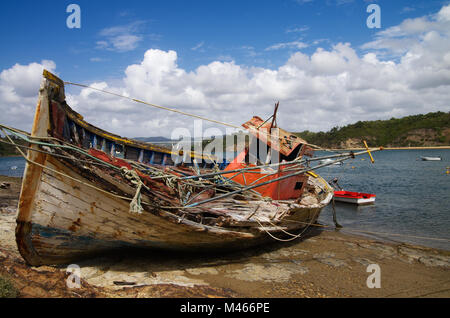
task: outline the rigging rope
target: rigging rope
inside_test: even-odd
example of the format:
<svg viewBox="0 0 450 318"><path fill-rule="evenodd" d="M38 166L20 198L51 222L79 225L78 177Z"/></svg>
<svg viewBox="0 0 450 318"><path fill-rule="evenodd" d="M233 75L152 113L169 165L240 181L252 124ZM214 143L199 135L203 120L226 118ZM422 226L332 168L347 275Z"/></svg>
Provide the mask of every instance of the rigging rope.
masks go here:
<svg viewBox="0 0 450 318"><path fill-rule="evenodd" d="M149 190L142 181L136 171L127 169L126 167L123 167L120 169L123 176L127 179L133 184L137 186L137 189L135 195L131 201L130 204L130 210L129 208L130 213L133 213L142 214L143 209L141 203L141 190L142 186Z"/></svg>
<svg viewBox="0 0 450 318"><path fill-rule="evenodd" d="M159 105L147 102L134 98L101 89L93 87L88 85L70 82L64 82L65 85L69 85L81 87L94 90L100 92L122 98L127 99L134 102L161 109L181 114L187 116L207 121L215 123L237 129L246 130L256 130L259 134L258 129L251 127L247 129L244 129L240 126L224 122L190 113L185 112L180 110ZM319 150L326 150L317 145L306 143L306 145L310 146ZM277 136L267 133L267 135L276 139L282 139L281 137Z"/></svg>
<svg viewBox="0 0 450 318"><path fill-rule="evenodd" d="M65 149L73 150L91 158L104 166L113 168L123 173L121 169L89 154L85 150L63 141L62 142L69 144L65 146L56 144L40 142L34 139L54 140L61 142L61 140L51 137L34 137L25 132L0 124L0 129L10 141L10 144L14 145L27 162L48 170L90 187L117 198L132 201L130 211L139 213L139 205L144 204L153 207L164 209L177 209L196 208L187 206L166 206L151 204L147 202L141 202L140 197L140 187L133 199L115 194L104 190L100 188L72 177L46 166L30 160L22 150L18 147L24 147L30 150L47 154L53 156L53 155L66 158L74 161L87 162L85 160L57 154L50 152L19 145L16 144L3 129L7 129L17 137L27 141L28 143L46 147L55 147ZM166 174L157 168L146 166L146 170L152 170L152 174L159 178L164 177L165 184L173 189L177 188L180 195L182 195L182 192L191 191L193 186L205 186L202 182L191 180L183 180L182 185L178 182L180 178L173 174ZM230 180L228 180L232 183L225 185L232 190L243 186ZM251 192L260 196L259 193L249 190ZM136 166L136 162L133 162L132 166ZM149 190L144 183L143 186ZM139 182L133 184L139 185ZM89 162L93 164L96 162ZM204 182L209 182L205 180Z"/></svg>
<svg viewBox="0 0 450 318"><path fill-rule="evenodd" d="M139 103L149 106L169 111L192 117L203 120L212 122L230 127L238 129L242 129L242 127L231 124L212 119L197 115L189 113L172 108L162 106L140 100L123 95L104 90L90 86L82 84L75 83L69 82L63 82L67 85L77 86L94 90L104 93L130 100Z"/></svg>
<svg viewBox="0 0 450 318"><path fill-rule="evenodd" d="M295 235L284 230L284 229L277 225L272 223L273 222L268 221L268 223L275 227L278 227L280 231L289 236L292 236L288 239L285 239L279 238L275 236L266 229L260 222L258 218L254 218L260 226L262 230L272 238L278 241L285 242L289 242L297 239L301 237L307 230L310 226L314 226L313 221L316 217L319 211L316 211L315 215L310 219L312 220L308 223L304 222L300 222L298 223L303 223L307 225L304 228L299 234Z"/></svg>

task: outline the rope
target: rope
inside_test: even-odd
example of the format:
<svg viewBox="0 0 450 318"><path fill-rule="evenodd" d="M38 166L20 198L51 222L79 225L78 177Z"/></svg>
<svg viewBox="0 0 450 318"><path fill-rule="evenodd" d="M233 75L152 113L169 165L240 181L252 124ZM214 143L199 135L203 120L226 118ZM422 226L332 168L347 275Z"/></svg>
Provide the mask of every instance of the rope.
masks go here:
<svg viewBox="0 0 450 318"><path fill-rule="evenodd" d="M59 148L74 150L75 151L81 153L86 156L92 159L102 163L102 164L114 169L119 170L119 168L113 165L103 161L91 155L85 151L80 148L72 146L73 145L60 145L35 141L30 140L27 136L18 134L13 131L11 131L14 135L20 138L25 140L29 143L44 146ZM6 135L6 134L3 129L3 125L0 125L0 127L4 134ZM39 137L35 137L32 139L42 139ZM9 137L8 135L8 139L10 140L10 142L14 143ZM44 139L46 138L41 138Z"/></svg>
<svg viewBox="0 0 450 318"><path fill-rule="evenodd" d="M335 204L335 199L333 195L332 202L332 207L333 221L335 225L335 228L338 229L342 228L342 225L339 224L337 220Z"/></svg>
<svg viewBox="0 0 450 318"><path fill-rule="evenodd" d="M20 147L29 150L41 153L50 155L55 157L64 158L81 162L88 163L93 165L97 165L105 167L110 167L103 163L92 162L88 160L85 160L73 157L63 155L54 153L38 149L34 149L34 148L23 145L19 145L14 143L7 142L3 140L0 140L0 143L2 143L15 146L16 147Z"/></svg>
<svg viewBox="0 0 450 318"><path fill-rule="evenodd" d="M12 132L16 136L27 141L28 143L43 146L74 150L97 161L101 164L107 167L113 168L120 171L120 168L109 164L95 157L90 155L82 149L69 144L68 146L40 142L30 139L46 139L59 141L58 139L51 137L33 137L27 136L28 133L21 132L15 133L16 130L7 126L0 124L0 128L10 141L16 147L27 162L40 166L55 173L68 177L83 184L86 184L79 180L70 177L60 172L41 165L28 159L24 153L20 151L19 146L4 132L3 127ZM152 170L153 178L164 178L166 185L174 190L178 190L181 202L187 198L183 198L185 192L192 192L192 186L207 186L198 181L189 180L188 182L184 181L181 185L178 181L179 177L172 174L167 174L157 168L146 166L146 170ZM161 206L157 205L158 208L173 209L191 208L192 207L180 206ZM125 197L115 195L100 188L90 185L89 186L114 196L124 199ZM57 155L53 153L27 147L28 148L33 151L43 152L50 155ZM76 161L86 161L76 158L72 158L65 156L61 156ZM140 197L139 195L134 202L137 206L137 201ZM139 211L138 207L132 209L135 211ZM156 206L143 202L143 203L154 207ZM230 188L233 188L233 185L229 185ZM136 167L136 163L132 164ZM132 199L128 198L126 199L130 200ZM209 182L205 180L204 182Z"/></svg>
<svg viewBox="0 0 450 318"><path fill-rule="evenodd" d="M52 172L89 187L116 198L129 201L132 201L136 198L131 198L123 196L118 195L107 191L103 189L73 177L49 167L36 162L28 158L24 152L14 142L4 131L0 126L0 129L6 136L10 141L16 148L22 156L27 162L27 163L35 165ZM140 190L139 192L139 196L136 200L136 203L143 204L153 207L164 209L182 209L189 208L182 206L166 206L156 205L146 202L142 202L140 199ZM50 155L55 155L51 153L47 153ZM35 150L34 148L29 150ZM77 158L72 160L78 160ZM116 167L114 168L121 169ZM96 159L95 157L92 158ZM132 209L135 210L135 208ZM51 145L53 144L48 144Z"/></svg>
<svg viewBox="0 0 450 318"><path fill-rule="evenodd" d="M173 112L187 116L207 121L215 123L237 129L241 129L243 127L232 124L205 117L190 113L185 112L180 110L163 106L147 102L137 99L105 90L82 84L70 82L64 82L65 85L69 85L81 87L101 92L107 94L126 99L134 102L161 109ZM322 149L321 147L313 144L306 143L306 145L310 146L317 149ZM281 137L277 136L267 133L268 136L276 138L281 140ZM251 127L250 129L244 129L247 130L255 130L258 132L258 128Z"/></svg>
<svg viewBox="0 0 450 318"><path fill-rule="evenodd" d="M267 234L272 238L278 241L285 242L289 242L297 239L301 237L308 228L308 226L300 233L297 235L295 235L286 231L285 231L281 228L279 228L280 231L292 237L288 239L283 239L276 237L265 228L261 223L258 218L255 218L255 219L260 226L264 231ZM273 225L276 227L279 227L275 225Z"/></svg>
<svg viewBox="0 0 450 318"><path fill-rule="evenodd" d="M122 175L127 179L133 184L137 186L137 189L135 195L131 201L130 203L130 207L129 211L133 214L133 213L142 214L143 209L141 203L141 190L142 186L146 187L148 189L144 184L140 178L136 171L127 169L126 167L122 167L121 170Z"/></svg>
<svg viewBox="0 0 450 318"><path fill-rule="evenodd" d="M12 145L16 147L27 162L34 164L75 181L110 195L121 199L132 200L130 212L131 211L138 213L142 210L138 207L143 204L162 209L178 209L193 208L195 207L179 206L170 206L154 205L141 201L140 189L138 180L141 181L137 174L136 184L139 188L133 199L121 196L119 196L92 185L71 177L65 174L30 160L18 147L19 147L6 133L3 129L4 128L10 131L16 136L26 141L31 144L50 147L55 147L72 150L76 151L96 161L100 164L107 167L113 168L122 172L120 168L107 163L102 160L90 155L82 149L71 145L60 145L40 142L30 139L44 139L60 141L61 140L51 137L36 137L26 136L29 134L1 124L0 123L0 128L10 141ZM160 178L164 178L165 184L169 187L178 192L180 197L180 201L187 201L189 198L184 194L189 193L193 193L192 188L193 186L202 187L208 186L199 181L190 180L188 181L179 182L179 177L173 174L167 174L159 169L145 165L146 171L151 170L153 175L153 179ZM30 150L44 153L49 155L63 157L76 161L85 162L87 161L77 158L73 158L36 149L25 147ZM233 189L233 185L227 185L232 189ZM133 162L133 166L137 166L135 162ZM209 182L205 180L204 182Z"/></svg>
<svg viewBox="0 0 450 318"><path fill-rule="evenodd" d="M69 85L77 86L94 90L126 99L139 103L149 106L169 111L196 118L203 120L212 122L230 127L234 128L241 129L241 127L212 119L193 114L192 114L185 112L172 108L162 106L150 103L140 100L123 95L104 90L100 89L90 86L82 84L75 83L69 82L64 82L64 84Z"/></svg>
<svg viewBox="0 0 450 318"><path fill-rule="evenodd" d="M109 192L97 187L90 184L77 179L70 176L54 169L36 162L28 158L27 157L20 148L16 145L16 148L28 163L36 165L44 169L46 169L55 173L63 176L87 186L116 197L127 200L131 200L129 198L117 195ZM7 138L11 141L10 142L14 143L7 134L6 133ZM3 129L1 127L0 129L5 133Z"/></svg>
<svg viewBox="0 0 450 318"><path fill-rule="evenodd" d="M266 229L260 222L258 218L254 218L260 226L269 236L278 241L285 242L289 242L297 239L301 237L308 229L311 225L315 225L312 222L316 217L320 210L317 210L315 214L310 223L302 222L298 222L301 223L307 224L307 225L303 230L302 232L296 235L293 234L288 232L281 228L279 228L280 231L292 237L288 239L283 239L276 237L271 233L268 231ZM279 227L279 226L272 223L273 222L268 221L268 223L275 227Z"/></svg>

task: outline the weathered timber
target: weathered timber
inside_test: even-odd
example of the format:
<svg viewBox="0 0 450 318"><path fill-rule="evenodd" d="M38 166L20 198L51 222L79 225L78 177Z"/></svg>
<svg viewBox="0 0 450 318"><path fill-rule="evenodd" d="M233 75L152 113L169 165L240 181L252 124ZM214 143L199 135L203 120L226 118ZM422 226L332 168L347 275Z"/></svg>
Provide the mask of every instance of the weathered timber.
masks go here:
<svg viewBox="0 0 450 318"><path fill-rule="evenodd" d="M329 203L333 194L332 188L319 176L306 178L301 195L293 200L272 200L235 182L218 183L213 179L189 180L192 175L215 173L203 162L200 167L177 165L167 157L172 151L154 145L138 142L109 133L91 125L69 107L65 101L63 81L45 71L39 94L38 104L33 125L18 210L16 233L16 239L21 256L31 265L66 263L113 249L148 248L184 251L241 249L272 240L271 236L283 237L286 231L300 232L316 222L321 209ZM138 197L142 213L133 213L130 205ZM196 154L192 154L196 159L204 159Z"/></svg>

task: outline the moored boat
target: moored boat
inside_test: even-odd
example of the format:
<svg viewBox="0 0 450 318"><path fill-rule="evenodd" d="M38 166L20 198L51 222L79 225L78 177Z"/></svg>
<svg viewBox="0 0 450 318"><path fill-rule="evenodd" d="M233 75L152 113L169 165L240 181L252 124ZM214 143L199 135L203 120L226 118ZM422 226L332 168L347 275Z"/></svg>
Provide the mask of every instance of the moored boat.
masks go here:
<svg viewBox="0 0 450 318"><path fill-rule="evenodd" d="M334 200L336 201L354 204L359 205L373 204L375 201L376 195L374 194L346 191L335 191L334 194Z"/></svg>
<svg viewBox="0 0 450 318"><path fill-rule="evenodd" d="M442 161L442 157L438 156L437 157L421 156L421 160L424 161Z"/></svg>

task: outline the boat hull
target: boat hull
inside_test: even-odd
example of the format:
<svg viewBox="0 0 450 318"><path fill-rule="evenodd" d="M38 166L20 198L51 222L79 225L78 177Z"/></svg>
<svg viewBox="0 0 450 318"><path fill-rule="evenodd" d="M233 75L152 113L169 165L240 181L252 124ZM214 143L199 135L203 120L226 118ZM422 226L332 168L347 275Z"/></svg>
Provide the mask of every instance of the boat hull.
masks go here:
<svg viewBox="0 0 450 318"><path fill-rule="evenodd" d="M440 161L443 159L439 157L421 157L421 160L426 161Z"/></svg>
<svg viewBox="0 0 450 318"><path fill-rule="evenodd" d="M355 192L343 191L335 191L334 195L334 199L335 201L347 203L359 205L365 205L372 204L375 202L376 196L373 194Z"/></svg>
<svg viewBox="0 0 450 318"><path fill-rule="evenodd" d="M335 197L335 201L359 205L365 205L372 204L375 202L375 198L365 199L359 199L347 198Z"/></svg>
<svg viewBox="0 0 450 318"><path fill-rule="evenodd" d="M238 227L234 230L203 225L185 220L164 210L147 210L140 214L130 214L129 209L129 202L95 189L99 185L75 172L73 168L50 156L46 156L42 163L45 168L40 170L40 175L32 174L38 181L34 190L34 196L30 206L30 219L24 222L19 220L16 232L19 250L26 261L32 265L69 263L77 259L88 257L119 248L150 248L190 252L197 251L243 249L273 239L263 230L253 231ZM304 224L311 224L316 222L322 207L318 204L316 207L299 209L293 213L296 223L291 224L291 232L305 228ZM24 204L25 200L21 200L20 208L21 216L26 210ZM29 173L38 167L30 163L26 168ZM275 231L271 233L281 238L283 234ZM24 191L22 199L28 197ZM24 184L30 181L25 177ZM62 176L61 174L67 175L74 179Z"/></svg>

